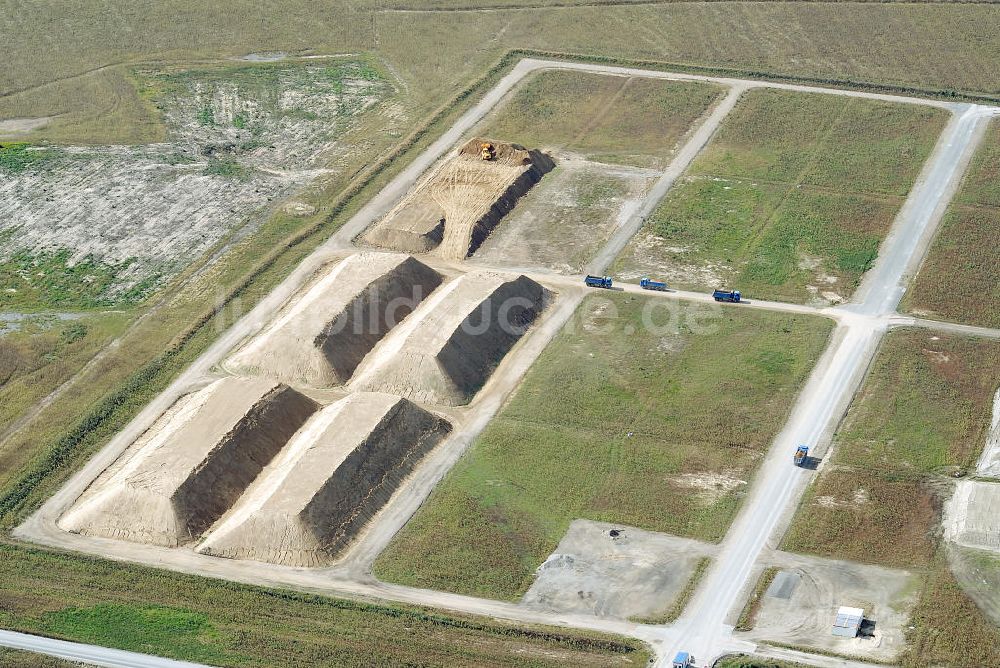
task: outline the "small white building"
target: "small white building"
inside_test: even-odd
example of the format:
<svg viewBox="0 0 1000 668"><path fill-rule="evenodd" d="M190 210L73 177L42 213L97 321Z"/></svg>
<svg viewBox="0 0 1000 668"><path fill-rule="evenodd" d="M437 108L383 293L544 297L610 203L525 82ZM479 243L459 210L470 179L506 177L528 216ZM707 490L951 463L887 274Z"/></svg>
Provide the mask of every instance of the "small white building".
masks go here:
<svg viewBox="0 0 1000 668"><path fill-rule="evenodd" d="M862 608L844 607L839 608L832 630L833 635L851 638L856 637L858 633L864 617L864 612Z"/></svg>

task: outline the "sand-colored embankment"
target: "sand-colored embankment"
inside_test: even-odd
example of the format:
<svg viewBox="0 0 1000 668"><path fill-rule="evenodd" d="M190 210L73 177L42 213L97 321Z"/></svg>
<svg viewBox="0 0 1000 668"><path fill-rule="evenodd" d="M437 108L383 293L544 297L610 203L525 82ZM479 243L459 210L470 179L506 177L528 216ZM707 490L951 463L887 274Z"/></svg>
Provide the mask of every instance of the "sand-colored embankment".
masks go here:
<svg viewBox="0 0 1000 668"><path fill-rule="evenodd" d="M547 300L546 289L528 277L485 271L475 271L464 275L445 285L421 306L405 324L392 333L376 348L356 374L351 386L356 389L397 394L420 402L455 406L468 403L542 310Z"/></svg>
<svg viewBox="0 0 1000 668"><path fill-rule="evenodd" d="M449 259L463 259L473 253L525 193L555 166L552 159L543 153L512 144L475 138L469 141L396 206L364 236L365 240L373 245L413 253L434 252ZM486 141L496 147L493 159L483 161L479 148Z"/></svg>
<svg viewBox="0 0 1000 668"><path fill-rule="evenodd" d="M1000 552L1000 483L988 481L963 480L956 483L954 494L945 505L944 534L947 539L964 546L991 550Z"/></svg>
<svg viewBox="0 0 1000 668"><path fill-rule="evenodd" d="M328 562L384 504L417 463L450 429L449 423L405 399L383 394L355 393L325 408L308 421L226 516L220 520L197 549L200 553L238 559L247 559L301 567L322 565Z"/></svg>
<svg viewBox="0 0 1000 668"><path fill-rule="evenodd" d="M282 384L262 379L225 378L179 401L112 466L102 474L60 520L58 526L70 532L173 547L195 540L229 508L318 407L314 401Z"/></svg>
<svg viewBox="0 0 1000 668"><path fill-rule="evenodd" d="M389 330L405 317L442 282L442 276L426 265L407 255L368 252L352 255L335 266L298 300L291 303L269 327L229 358L226 367L235 373L245 375L260 375L287 383L326 387L346 383L362 359Z"/></svg>

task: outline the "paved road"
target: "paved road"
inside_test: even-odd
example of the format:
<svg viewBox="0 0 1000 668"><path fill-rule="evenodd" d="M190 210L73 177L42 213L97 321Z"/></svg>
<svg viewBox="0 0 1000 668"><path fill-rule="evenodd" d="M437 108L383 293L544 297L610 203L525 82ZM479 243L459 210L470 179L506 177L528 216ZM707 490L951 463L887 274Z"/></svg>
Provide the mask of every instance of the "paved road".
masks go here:
<svg viewBox="0 0 1000 668"><path fill-rule="evenodd" d="M734 643L723 620L738 597L757 555L805 488L807 473L787 467L788 447L799 440L820 439L839 416L870 359L887 321L887 305L894 307L907 270L915 265L982 129L986 108L886 95L612 67L525 59L475 106L460 119L248 314L223 334L202 356L144 410L14 534L20 538L129 561L151 562L181 571L262 584L292 586L315 592L426 605L532 623L555 624L630 635L650 642L662 659L678 646L698 645L704 658L728 649L748 650L747 644ZM378 583L365 574L372 558L412 512L465 446L459 442L391 503L375 529L342 568L309 571L214 559L183 550L170 550L65 534L56 527L55 520L97 475L109 464L179 396L205 383L211 370L233 346L257 331L325 263L348 250L352 239L392 206L448 150L458 142L523 76L541 69L571 69L625 76L709 81L740 89L758 86L881 99L964 111L947 129L911 199L919 198L900 215L865 294L869 296L855 307L823 311L839 322L836 338L804 390L792 418L774 444L745 507L723 545L724 550L684 616L673 628L647 627L622 621L531 611L513 604ZM526 345L527 353L508 362L510 370L480 394L486 412L462 427L466 446L538 352ZM678 153L676 167L688 164L737 97L731 92ZM628 238L628 232L642 222L640 217L612 239L599 255L605 267ZM642 209L651 209L681 171L672 164ZM808 307L759 302L748 306L815 313ZM665 294L669 297L707 301L708 296L689 293ZM540 344L555 332L555 327L536 338ZM176 664L111 664L116 665L172 665ZM893 290L891 299L882 290Z"/></svg>
<svg viewBox="0 0 1000 668"><path fill-rule="evenodd" d="M43 654L72 661L111 668L199 668L202 664L179 661L143 654L70 642L32 635L0 630L0 646Z"/></svg>

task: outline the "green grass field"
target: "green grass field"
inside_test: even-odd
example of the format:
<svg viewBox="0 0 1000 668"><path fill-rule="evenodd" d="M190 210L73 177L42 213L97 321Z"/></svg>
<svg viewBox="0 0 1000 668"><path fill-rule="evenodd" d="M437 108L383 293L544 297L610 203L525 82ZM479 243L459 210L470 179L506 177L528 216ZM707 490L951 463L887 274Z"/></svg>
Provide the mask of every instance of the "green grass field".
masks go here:
<svg viewBox="0 0 1000 668"><path fill-rule="evenodd" d="M609 297L589 296L567 328L549 346L529 372L520 389L376 563L375 575L390 581L497 598L515 599L530 585L535 568L550 554L574 518L588 518L712 541L721 539L741 502L746 483L787 414L798 389L826 343L832 324L824 319L702 307L618 295ZM664 331L652 332L643 325L644 310L653 305L650 317Z"/></svg>
<svg viewBox="0 0 1000 668"><path fill-rule="evenodd" d="M0 547L0 627L221 666L352 666L393 665L447 666L645 666L648 655L641 643L579 632L512 626L498 621L459 616L448 616L417 608L359 603L204 579L70 555L51 554L9 546Z"/></svg>
<svg viewBox="0 0 1000 668"><path fill-rule="evenodd" d="M942 128L947 115L939 110L877 101L759 89L745 94L681 182L668 195L613 267L627 276L649 274L665 276L680 287L705 290L725 283L741 289L746 295L794 301L841 301L849 298L863 274L874 261L880 243Z"/></svg>
<svg viewBox="0 0 1000 668"><path fill-rule="evenodd" d="M672 82L554 70L536 73L521 83L510 99L495 110L484 122L483 134L533 147L554 148L583 154L596 161L619 163L645 167L663 167L679 141L694 123L725 91L720 87L703 83Z"/></svg>
<svg viewBox="0 0 1000 668"><path fill-rule="evenodd" d="M893 330L884 341L867 380L837 432L832 462L808 491L785 538L783 549L891 567L908 568L922 574L922 585L902 666L946 665L969 668L1000 663L1000 631L976 606L952 576L939 535L941 502L949 492L950 475L973 466L985 441L994 395L1000 380L1000 342L931 333L923 329Z"/></svg>
<svg viewBox="0 0 1000 668"><path fill-rule="evenodd" d="M1000 121L994 120L948 212L925 260L903 302L903 306L908 312L937 319L1000 328L1000 310L995 307L1000 298L1000 265L997 261L997 249L1000 245Z"/></svg>

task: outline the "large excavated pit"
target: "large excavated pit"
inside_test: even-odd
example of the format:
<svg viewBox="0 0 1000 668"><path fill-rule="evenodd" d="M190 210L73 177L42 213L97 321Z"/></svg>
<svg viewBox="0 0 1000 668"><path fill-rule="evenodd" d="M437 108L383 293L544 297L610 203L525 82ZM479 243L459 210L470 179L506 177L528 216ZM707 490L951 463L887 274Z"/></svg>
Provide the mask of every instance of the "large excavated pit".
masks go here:
<svg viewBox="0 0 1000 668"><path fill-rule="evenodd" d="M466 144L397 205L364 236L365 241L376 246L412 253L435 252L445 258L463 259L475 252L504 216L514 208L518 199L555 166L552 159L544 153L512 144L476 138ZM483 160L481 146L487 142L494 148L491 159Z"/></svg>
<svg viewBox="0 0 1000 668"><path fill-rule="evenodd" d="M226 378L180 400L113 465L102 474L60 520L59 527L71 532L171 547L194 541L229 508L318 407L314 401L283 384L263 379Z"/></svg>
<svg viewBox="0 0 1000 668"><path fill-rule="evenodd" d="M405 399L383 394L355 393L331 405L313 416L227 514L220 520L197 549L200 553L229 558L254 560L299 567L326 565L387 501L418 461L450 431L449 423Z"/></svg>
<svg viewBox="0 0 1000 668"><path fill-rule="evenodd" d="M358 370L352 383L354 389L398 394L420 402L456 406L468 403L485 383L494 370L544 308L547 298L546 289L528 277L485 271L476 271L464 275L443 286L415 312L409 321L385 338Z"/></svg>
<svg viewBox="0 0 1000 668"><path fill-rule="evenodd" d="M407 255L368 252L352 255L341 262L280 314L266 330L228 359L227 368L241 375L260 375L284 382L319 387L329 387L347 382L362 359L386 334L442 282L442 276L426 265Z"/></svg>

